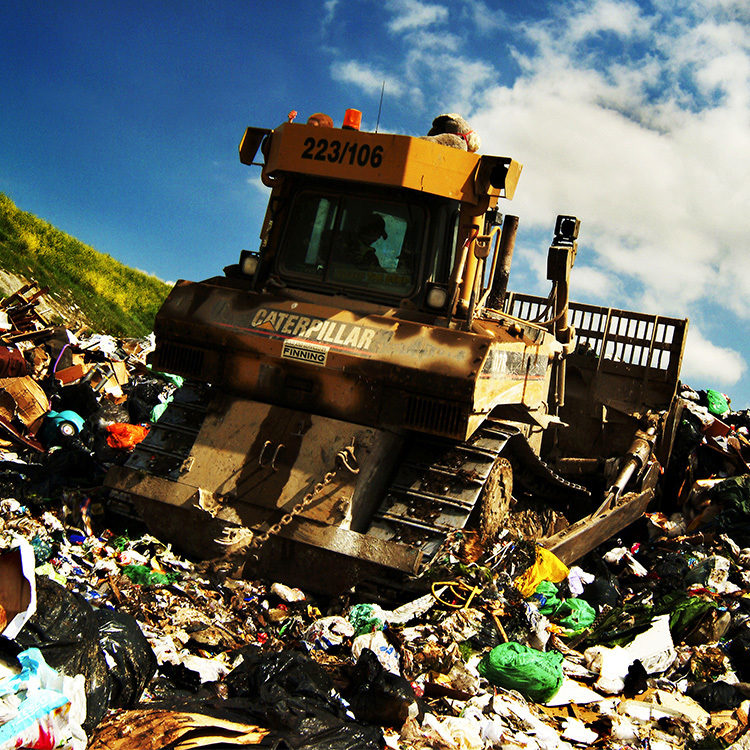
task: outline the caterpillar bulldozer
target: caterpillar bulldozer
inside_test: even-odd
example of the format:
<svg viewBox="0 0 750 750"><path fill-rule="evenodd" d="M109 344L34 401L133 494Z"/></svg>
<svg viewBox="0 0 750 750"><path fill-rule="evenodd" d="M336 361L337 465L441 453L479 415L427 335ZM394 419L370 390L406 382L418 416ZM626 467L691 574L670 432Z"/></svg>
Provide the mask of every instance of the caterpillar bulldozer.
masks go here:
<svg viewBox="0 0 750 750"><path fill-rule="evenodd" d="M674 414L669 412L677 386L687 321L570 302L568 290L578 244L579 220L572 216L558 216L548 257L549 298L539 298L506 291L518 220L498 210L514 195L523 166L511 158L476 154L417 137L287 122L273 129L248 127L238 149L241 163L260 167L262 182L271 190L257 251L245 251L223 274L200 282L178 281L155 318L153 368L188 379L125 465L112 467L106 479L114 502L130 503L159 536L192 554L210 558L237 549L251 550L259 571L317 592L335 593L385 574L413 578L430 565L451 532L470 527L489 543L503 527L510 507L521 496L564 512L567 528L537 540L569 563L638 518L653 496L658 468L667 461Z"/></svg>

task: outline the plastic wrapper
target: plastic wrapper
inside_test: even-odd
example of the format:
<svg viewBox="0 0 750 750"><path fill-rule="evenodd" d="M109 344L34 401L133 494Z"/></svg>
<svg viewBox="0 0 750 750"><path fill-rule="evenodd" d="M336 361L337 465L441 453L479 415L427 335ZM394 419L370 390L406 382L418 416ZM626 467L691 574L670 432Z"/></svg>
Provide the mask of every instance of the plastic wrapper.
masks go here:
<svg viewBox="0 0 750 750"><path fill-rule="evenodd" d="M307 598L304 592L298 588L292 588L280 583L276 582L272 584L270 589L271 593L288 603L295 603L304 602Z"/></svg>
<svg viewBox="0 0 750 750"><path fill-rule="evenodd" d="M461 642L475 637L482 629L484 619L484 615L480 610L472 608L458 610L441 621L439 627L440 631L449 639L456 642Z"/></svg>
<svg viewBox="0 0 750 750"><path fill-rule="evenodd" d="M563 601L555 614L555 620L561 627L565 628L569 635L579 633L591 625L596 618L596 611L583 599L570 598Z"/></svg>
<svg viewBox="0 0 750 750"><path fill-rule="evenodd" d="M533 565L522 574L515 579L514 584L523 596L527 597L533 594L541 581L550 581L554 583L558 583L566 579L569 574L569 569L551 552L537 545L536 552L536 559Z"/></svg>
<svg viewBox="0 0 750 750"><path fill-rule="evenodd" d="M354 634L358 636L364 633L368 633L374 630L382 630L386 625L386 612L376 604L357 604L350 608L348 617L354 628Z"/></svg>
<svg viewBox="0 0 750 750"><path fill-rule="evenodd" d="M584 651L584 658L589 669L599 675L595 688L611 694L617 694L623 692L630 665L639 659L647 674L658 674L669 668L676 658L676 654L669 628L669 615L662 615L653 618L651 628L635 637L626 647L616 646L612 648L601 646L594 646Z"/></svg>
<svg viewBox="0 0 750 750"><path fill-rule="evenodd" d="M481 724L472 718L447 716L439 717L430 713L425 715L421 725L416 721L409 722L402 730L400 739L410 747L435 748L443 748L447 750L481 750L486 747L481 731Z"/></svg>
<svg viewBox="0 0 750 750"><path fill-rule="evenodd" d="M730 560L725 557L714 555L703 560L690 570L685 582L689 584L698 583L713 591L720 593L726 593L730 591L728 584L728 579L731 567ZM736 586L731 588L736 590Z"/></svg>
<svg viewBox="0 0 750 750"><path fill-rule="evenodd" d="M585 571L576 565L570 568L567 581L570 592L573 597L577 597L581 595L586 585L590 584L595 580L595 576Z"/></svg>
<svg viewBox="0 0 750 750"><path fill-rule="evenodd" d="M135 583L146 585L159 585L163 586L171 584L179 578L179 574L173 573L163 573L156 571L149 567L144 565L128 565L122 568L122 573L132 580Z"/></svg>
<svg viewBox="0 0 750 750"><path fill-rule="evenodd" d="M107 442L110 447L121 450L132 450L136 445L144 440L150 429L144 425L136 425L125 423L114 423L105 427L108 433Z"/></svg>
<svg viewBox="0 0 750 750"><path fill-rule="evenodd" d="M364 633L354 638L352 646L352 654L355 660L359 659L361 654L364 649L368 649L373 652L378 660L387 671L400 676L400 662L398 653L394 647L388 642L383 632L378 630L370 633Z"/></svg>
<svg viewBox="0 0 750 750"><path fill-rule="evenodd" d="M308 648L327 650L341 646L345 640L354 636L354 626L346 619L339 616L329 616L318 619L307 628L303 635L303 641Z"/></svg>

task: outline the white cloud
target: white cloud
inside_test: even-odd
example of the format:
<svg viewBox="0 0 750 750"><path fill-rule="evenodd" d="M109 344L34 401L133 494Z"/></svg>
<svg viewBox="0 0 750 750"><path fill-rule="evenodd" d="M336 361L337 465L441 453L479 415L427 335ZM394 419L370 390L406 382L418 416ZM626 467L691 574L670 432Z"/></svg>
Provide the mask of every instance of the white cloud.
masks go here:
<svg viewBox="0 0 750 750"><path fill-rule="evenodd" d="M712 382L722 386L731 386L739 381L747 369L746 363L738 352L729 348L720 347L707 340L694 325L689 328L682 368L682 378L684 382L699 381Z"/></svg>
<svg viewBox="0 0 750 750"><path fill-rule="evenodd" d="M246 179L246 182L257 194L267 201L270 196L270 189L264 185L261 179L261 172L259 167L253 167L253 171L257 170L257 173Z"/></svg>
<svg viewBox="0 0 750 750"><path fill-rule="evenodd" d="M584 299L596 301L603 304L610 300L617 286L617 280L611 275L589 266L583 266L576 264L572 279L573 286L570 294L576 299Z"/></svg>
<svg viewBox="0 0 750 750"><path fill-rule="evenodd" d="M580 37L585 15L579 6L565 27L534 26L532 35L537 46L535 53L521 58L524 73L512 86L490 89L471 119L483 140L483 150L512 156L526 163L512 209L533 226L546 226L557 213L574 213L582 218L581 253L594 258L602 271L635 281L641 295L630 303L657 302L657 311L684 315L690 306L715 296L738 315L750 318L750 260L744 246L750 233L750 183L745 174L750 159L750 121L747 29L741 37L735 23L718 34L708 20L674 38L659 30L652 41L666 59L650 53L627 64L580 65L569 35ZM690 80L695 68L682 59L686 40L697 34L706 47L700 55L713 58L701 76L729 95L699 108L694 93L668 87L655 95L656 81ZM583 26L590 33L607 25L626 33L624 21L611 14L611 4L599 2L595 19ZM641 35L648 26L642 19L634 33ZM646 61L648 76L640 67L641 59Z"/></svg>
<svg viewBox="0 0 750 750"><path fill-rule="evenodd" d="M641 36L649 30L650 22L642 16L639 6L632 2L616 2L612 0L599 0L589 5L584 13L575 14L575 24L571 24L567 31L571 40L580 41L586 37L602 32L610 32L623 36Z"/></svg>
<svg viewBox="0 0 750 750"><path fill-rule="evenodd" d="M339 4L339 0L327 0L323 3L324 15L321 24L324 31L327 29L333 20L336 12L337 7Z"/></svg>
<svg viewBox="0 0 750 750"><path fill-rule="evenodd" d="M332 77L336 80L357 86L367 93L372 95L380 93L384 80L390 94L397 97L402 95L405 89L402 83L397 79L367 65L354 61L334 62L331 67Z"/></svg>
<svg viewBox="0 0 750 750"><path fill-rule="evenodd" d="M488 8L484 0L462 0L449 7L412 1L386 3L392 15L389 25L404 53L390 62L388 70L403 87L390 93L409 93L410 103L430 105L434 111L462 111L482 138L482 152L515 157L525 165L515 200L500 209L521 216L520 232L550 232L557 213L573 213L582 219L578 261L572 280L573 294L602 304L700 320L707 303L741 324L750 318L750 254L746 249L750 232L750 180L747 176L750 154L750 6L739 0L688 0L678 8L666 0L646 4L629 0L582 0L550 6L548 17L513 23L514 37L497 40L512 54L513 74L497 64L486 44L477 44L471 24L479 25ZM742 376L746 364L727 336L727 346L711 343L693 326L684 367L685 378L712 376L730 385ZM537 276L544 263L542 249L514 261L525 274ZM366 67L359 71L362 83L378 93L383 77Z"/></svg>
<svg viewBox="0 0 750 750"><path fill-rule="evenodd" d="M445 21L448 16L448 8L439 5L421 2L417 0L390 0L385 6L392 12L394 16L387 26L392 33L399 33L421 29Z"/></svg>

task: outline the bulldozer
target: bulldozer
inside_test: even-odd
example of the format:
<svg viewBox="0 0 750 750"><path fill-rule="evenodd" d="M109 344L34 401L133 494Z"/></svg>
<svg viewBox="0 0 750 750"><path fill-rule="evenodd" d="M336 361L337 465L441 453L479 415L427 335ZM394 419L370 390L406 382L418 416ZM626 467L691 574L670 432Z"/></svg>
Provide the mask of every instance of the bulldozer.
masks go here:
<svg viewBox="0 0 750 750"><path fill-rule="evenodd" d="M385 574L413 580L429 567L453 532L472 528L486 544L497 538L519 496L565 511L565 528L537 539L568 564L640 517L654 494L659 468L667 461L687 321L570 302L569 285L578 247L579 219L558 215L546 265L552 292L544 299L507 290L519 219L500 211L515 193L523 166L512 158L478 154L419 137L286 122L275 128L247 127L239 147L240 163L260 168L262 183L271 190L257 251L245 251L219 275L200 282L178 280L155 318L152 368L187 378L170 405L124 465L111 467L106 480L114 502L129 503L154 531L188 553L209 558L244 549L260 572L314 591L336 593Z"/></svg>

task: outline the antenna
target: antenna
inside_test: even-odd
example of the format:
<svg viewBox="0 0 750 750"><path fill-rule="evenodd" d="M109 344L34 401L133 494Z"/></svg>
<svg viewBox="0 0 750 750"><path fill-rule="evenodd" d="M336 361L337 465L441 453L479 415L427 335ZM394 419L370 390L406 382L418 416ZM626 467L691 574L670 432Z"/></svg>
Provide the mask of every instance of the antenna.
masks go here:
<svg viewBox="0 0 750 750"><path fill-rule="evenodd" d="M385 84L385 79L382 84L380 100L379 105L378 115L376 125L375 131L377 134L381 114L383 99L384 90Z"/></svg>

